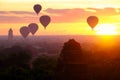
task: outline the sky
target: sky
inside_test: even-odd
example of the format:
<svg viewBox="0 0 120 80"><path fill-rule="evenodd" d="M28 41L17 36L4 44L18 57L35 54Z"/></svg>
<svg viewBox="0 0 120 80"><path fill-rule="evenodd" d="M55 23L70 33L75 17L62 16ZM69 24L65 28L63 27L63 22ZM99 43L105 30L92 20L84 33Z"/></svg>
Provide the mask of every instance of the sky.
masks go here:
<svg viewBox="0 0 120 80"><path fill-rule="evenodd" d="M35 35L120 35L120 0L0 0L0 35L7 35L10 28L14 29L13 30L14 35L21 35L19 29L24 26L28 26L31 23L37 23L39 26L39 28ZM87 24L86 19L90 16L96 16L99 18L99 22L98 23L94 29L94 31L92 31L90 26ZM49 25L47 26L46 31L39 21L40 16L42 16L43 15L47 15L51 17L51 21ZM39 4L42 6L42 10L40 11L39 15L36 14L33 8L33 7L35 4Z"/></svg>

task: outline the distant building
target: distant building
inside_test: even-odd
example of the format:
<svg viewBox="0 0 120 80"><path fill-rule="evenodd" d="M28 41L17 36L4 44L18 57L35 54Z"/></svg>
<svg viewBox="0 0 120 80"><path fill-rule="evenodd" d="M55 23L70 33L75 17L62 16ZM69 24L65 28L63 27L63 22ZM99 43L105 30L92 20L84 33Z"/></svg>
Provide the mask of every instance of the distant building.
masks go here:
<svg viewBox="0 0 120 80"><path fill-rule="evenodd" d="M8 32L8 40L11 41L13 40L13 30L10 28Z"/></svg>
<svg viewBox="0 0 120 80"><path fill-rule="evenodd" d="M60 54L60 58L59 56L58 60L57 64L58 62L56 69L56 80L90 80L87 74L88 74L87 69L87 65L84 60L84 55L83 55L80 43L77 42L73 39L71 39L67 42L65 42L62 50Z"/></svg>

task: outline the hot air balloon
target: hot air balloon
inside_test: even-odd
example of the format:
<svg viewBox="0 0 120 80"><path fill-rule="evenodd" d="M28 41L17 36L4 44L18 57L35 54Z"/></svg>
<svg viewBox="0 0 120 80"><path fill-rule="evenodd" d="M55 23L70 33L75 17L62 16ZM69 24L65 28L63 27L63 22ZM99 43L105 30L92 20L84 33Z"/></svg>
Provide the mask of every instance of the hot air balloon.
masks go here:
<svg viewBox="0 0 120 80"><path fill-rule="evenodd" d="M20 32L23 37L26 38L28 36L29 32L29 28L25 26L24 26L20 28Z"/></svg>
<svg viewBox="0 0 120 80"><path fill-rule="evenodd" d="M35 34L38 29L38 25L36 23L32 23L28 25L29 30L32 34L33 36Z"/></svg>
<svg viewBox="0 0 120 80"><path fill-rule="evenodd" d="M99 20L98 19L96 16L90 16L87 18L87 22L92 29L93 30L98 23Z"/></svg>
<svg viewBox="0 0 120 80"><path fill-rule="evenodd" d="M39 15L40 10L41 12L42 6L39 4L35 4L33 8L37 15L38 13Z"/></svg>
<svg viewBox="0 0 120 80"><path fill-rule="evenodd" d="M46 30L47 25L50 23L51 19L49 16L45 15L41 16L39 20Z"/></svg>

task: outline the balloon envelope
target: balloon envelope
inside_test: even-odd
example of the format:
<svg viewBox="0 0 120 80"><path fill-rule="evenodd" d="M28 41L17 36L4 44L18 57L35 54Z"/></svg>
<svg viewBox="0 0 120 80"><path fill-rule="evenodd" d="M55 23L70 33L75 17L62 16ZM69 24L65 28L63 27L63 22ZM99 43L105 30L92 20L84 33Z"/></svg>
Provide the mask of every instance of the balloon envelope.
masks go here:
<svg viewBox="0 0 120 80"><path fill-rule="evenodd" d="M34 10L38 15L39 13L40 12L42 8L40 4L35 4L33 8L34 8Z"/></svg>
<svg viewBox="0 0 120 80"><path fill-rule="evenodd" d="M33 36L35 34L38 29L38 25L36 23L32 23L28 25L29 29L29 30L32 34Z"/></svg>
<svg viewBox="0 0 120 80"><path fill-rule="evenodd" d="M25 26L24 26L20 28L20 32L23 37L26 38L28 36L29 32L29 28Z"/></svg>
<svg viewBox="0 0 120 80"><path fill-rule="evenodd" d="M41 16L39 20L40 20L41 23L44 27L45 29L49 23L50 23L51 19L49 16L45 15L43 16Z"/></svg>
<svg viewBox="0 0 120 80"><path fill-rule="evenodd" d="M96 16L90 16L87 18L87 22L92 29L97 25L99 20L98 19Z"/></svg>

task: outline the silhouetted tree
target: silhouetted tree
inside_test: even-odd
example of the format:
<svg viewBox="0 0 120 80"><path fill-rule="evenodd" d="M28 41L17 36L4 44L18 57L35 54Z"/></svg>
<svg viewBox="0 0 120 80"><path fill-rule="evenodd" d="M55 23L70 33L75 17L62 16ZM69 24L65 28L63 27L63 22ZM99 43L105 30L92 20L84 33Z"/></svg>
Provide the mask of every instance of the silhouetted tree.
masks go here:
<svg viewBox="0 0 120 80"><path fill-rule="evenodd" d="M6 48L2 50L1 49L0 56L0 80L22 80L20 79L24 80L27 80L29 73L30 68L29 64L32 57L31 52L28 50L19 46L14 46L10 48Z"/></svg>
<svg viewBox="0 0 120 80"><path fill-rule="evenodd" d="M40 56L34 60L32 66L33 64L32 69L33 79L36 80L53 80L55 76L54 77L55 73L56 61L54 58L50 58L50 57L43 55L45 56Z"/></svg>

